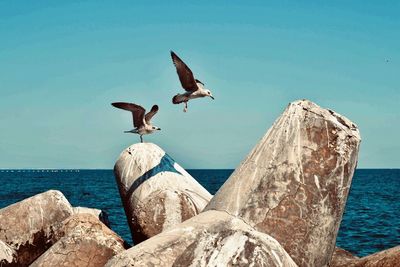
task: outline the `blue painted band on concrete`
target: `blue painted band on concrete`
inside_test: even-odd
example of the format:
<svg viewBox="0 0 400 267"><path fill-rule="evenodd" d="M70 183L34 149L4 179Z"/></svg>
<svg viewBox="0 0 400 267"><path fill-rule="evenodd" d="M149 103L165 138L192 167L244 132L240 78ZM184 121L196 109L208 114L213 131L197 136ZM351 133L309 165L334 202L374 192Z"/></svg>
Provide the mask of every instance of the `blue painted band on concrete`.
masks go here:
<svg viewBox="0 0 400 267"><path fill-rule="evenodd" d="M171 172L183 175L183 174L176 170L174 167L175 162L169 155L165 154L161 159L159 164L154 167L135 180L135 181L130 188L127 193L128 197L129 196L143 183L147 180L159 173L162 172Z"/></svg>

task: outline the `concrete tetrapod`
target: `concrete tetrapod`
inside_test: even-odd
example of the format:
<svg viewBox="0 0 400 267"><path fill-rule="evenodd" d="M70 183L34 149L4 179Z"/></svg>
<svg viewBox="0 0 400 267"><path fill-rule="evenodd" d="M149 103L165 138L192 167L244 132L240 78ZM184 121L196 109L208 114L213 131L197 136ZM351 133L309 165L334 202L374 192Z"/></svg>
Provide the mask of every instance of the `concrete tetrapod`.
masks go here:
<svg viewBox="0 0 400 267"><path fill-rule="evenodd" d="M278 242L273 238L263 233L259 232L238 218L230 215L225 212L215 211L200 212L200 214L131 248L113 257L105 266L109 267L132 266L172 266L176 267L181 266L206 266L210 267L229 266L290 267L297 266Z"/></svg>
<svg viewBox="0 0 400 267"><path fill-rule="evenodd" d="M355 257L352 261L350 258L346 261L332 261L333 264L330 265L330 267L396 267L400 266L400 245L392 248L385 250L360 258Z"/></svg>
<svg viewBox="0 0 400 267"><path fill-rule="evenodd" d="M70 204L61 192L54 190L49 191L36 195L6 207L0 210L0 239L15 251L13 262L17 266L25 266L29 264L36 258L49 248L56 240L54 235L57 225L74 213Z"/></svg>
<svg viewBox="0 0 400 267"><path fill-rule="evenodd" d="M220 210L241 218L259 231L269 234L280 243L299 266L327 266L335 248L335 242L357 161L359 147L361 139L356 125L344 117L330 110L324 109L307 100L302 100L291 103L216 194L204 210Z"/></svg>
<svg viewBox="0 0 400 267"><path fill-rule="evenodd" d="M72 266L101 267L113 256L125 250L124 245L124 241L116 234L100 221L95 215L87 213L78 213L70 217L63 222L62 226L58 229L56 234L60 239L29 266L34 267Z"/></svg>
<svg viewBox="0 0 400 267"><path fill-rule="evenodd" d="M137 244L190 218L201 212L212 196L192 177L167 154L161 148L154 144L150 143L138 143L129 147L122 152L115 165L114 172L134 243Z"/></svg>
<svg viewBox="0 0 400 267"><path fill-rule="evenodd" d="M108 214L102 210L94 208L82 207L73 207L73 213L76 214L92 214L96 216L100 221L110 228L110 222L108 216Z"/></svg>

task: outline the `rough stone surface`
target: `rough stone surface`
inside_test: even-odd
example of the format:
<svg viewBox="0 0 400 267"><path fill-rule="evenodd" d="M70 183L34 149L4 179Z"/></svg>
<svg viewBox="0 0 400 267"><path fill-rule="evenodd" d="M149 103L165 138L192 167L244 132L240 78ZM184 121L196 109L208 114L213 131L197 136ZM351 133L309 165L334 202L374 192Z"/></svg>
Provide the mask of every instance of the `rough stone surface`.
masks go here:
<svg viewBox="0 0 400 267"><path fill-rule="evenodd" d="M123 240L99 220L94 214L82 213L76 214L66 219L56 234L60 239L49 249L30 265L31 267L76 266L101 267L113 256L125 250Z"/></svg>
<svg viewBox="0 0 400 267"><path fill-rule="evenodd" d="M333 261L331 264L330 267L396 267L400 266L400 246L396 246L396 247L382 251L360 258L356 258L351 261L347 261L342 264L338 265L333 265Z"/></svg>
<svg viewBox="0 0 400 267"><path fill-rule="evenodd" d="M290 257L276 240L266 234L258 232L238 218L231 216L225 212L215 211L206 211L180 224L172 229L165 231L114 257L105 265L109 267L114 266L214 266L269 266L267 267L279 266L286 267L297 266Z"/></svg>
<svg viewBox="0 0 400 267"><path fill-rule="evenodd" d="M72 207L62 193L54 190L51 190L26 199L11 205L0 210L0 239L15 251L15 260L16 266L25 266L29 264L40 255L55 242L54 233L56 226L73 213Z"/></svg>
<svg viewBox="0 0 400 267"><path fill-rule="evenodd" d="M125 211L131 231L134 243L137 244L194 216L201 212L212 196L192 177L159 147L151 143L138 143L129 147L122 152L114 167L114 172Z"/></svg>
<svg viewBox="0 0 400 267"><path fill-rule="evenodd" d="M78 214L85 213L92 214L95 216L102 222L107 226L110 228L110 223L109 218L107 213L99 209L84 207L73 207L73 212L74 214Z"/></svg>
<svg viewBox="0 0 400 267"><path fill-rule="evenodd" d="M15 252L12 248L2 241L0 239L0 266L16 266L15 257Z"/></svg>
<svg viewBox="0 0 400 267"><path fill-rule="evenodd" d="M347 266L355 261L359 259L360 258L356 256L351 253L350 252L336 246L331 260L329 266L332 267L343 267Z"/></svg>
<svg viewBox="0 0 400 267"><path fill-rule="evenodd" d="M260 231L268 234L277 239L293 259L300 266L326 266L331 258L335 247L335 242L357 160L360 138L358 127L346 118L332 111L324 109L309 101L304 100L291 103L266 134L215 195L208 205L204 210L220 210L239 217Z"/></svg>

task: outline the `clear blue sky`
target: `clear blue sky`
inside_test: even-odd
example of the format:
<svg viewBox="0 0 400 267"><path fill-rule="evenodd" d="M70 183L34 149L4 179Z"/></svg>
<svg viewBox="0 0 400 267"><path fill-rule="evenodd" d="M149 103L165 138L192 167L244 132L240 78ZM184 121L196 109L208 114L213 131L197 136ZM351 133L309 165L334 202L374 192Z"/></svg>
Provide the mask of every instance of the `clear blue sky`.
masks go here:
<svg viewBox="0 0 400 267"><path fill-rule="evenodd" d="M153 121L163 131L146 137L145 141L157 143L185 168L234 168L258 141L290 101L305 98L343 114L359 126L363 138L359 161L359 168L400 167L400 33L400 5L398 1L316 1L320 4L299 4L305 1L278 1L266 4L260 1L189 1L0 1L0 168L111 168L122 149L139 140L138 136L122 132L131 129L131 117L129 113L113 108L110 103L116 101L136 102L148 108L157 103L161 109ZM216 100L204 99L191 102L187 115L182 112L183 105L171 105L171 97L182 90L169 54L171 48L187 62L197 76L212 90Z"/></svg>

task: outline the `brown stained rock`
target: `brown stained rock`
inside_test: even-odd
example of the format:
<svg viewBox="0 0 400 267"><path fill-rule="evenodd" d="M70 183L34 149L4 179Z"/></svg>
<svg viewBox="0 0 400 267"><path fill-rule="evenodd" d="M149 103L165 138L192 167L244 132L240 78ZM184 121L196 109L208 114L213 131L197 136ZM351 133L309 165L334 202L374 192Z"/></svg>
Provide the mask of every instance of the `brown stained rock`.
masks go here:
<svg viewBox="0 0 400 267"><path fill-rule="evenodd" d="M113 266L117 267L122 266L172 266L176 267L181 266L239 266L292 267L297 266L278 242L273 238L263 233L257 231L240 219L230 215L225 212L215 211L203 212L196 216L137 245L132 248L113 257L105 266L109 267Z"/></svg>
<svg viewBox="0 0 400 267"><path fill-rule="evenodd" d="M357 260L360 259L356 256L355 256L352 254L350 252L336 246L331 260L329 264L329 267L345 267Z"/></svg>
<svg viewBox="0 0 400 267"><path fill-rule="evenodd" d="M113 256L125 250L123 240L99 220L94 214L82 213L76 214L67 219L58 230L56 234L60 239L49 249L30 265L31 267L74 266L79 266L98 267L103 266Z"/></svg>
<svg viewBox="0 0 400 267"><path fill-rule="evenodd" d="M331 267L396 267L400 266L400 246L396 246L396 247L375 253L361 258L357 258L352 261L348 261L342 265L331 265Z"/></svg>
<svg viewBox="0 0 400 267"><path fill-rule="evenodd" d="M158 146L150 143L139 143L129 147L122 152L114 167L114 172L125 211L131 231L133 242L137 244L198 214L205 206L212 197L202 186Z"/></svg>
<svg viewBox="0 0 400 267"><path fill-rule="evenodd" d="M40 255L55 242L54 233L56 226L73 213L71 206L62 193L54 190L51 190L26 199L11 205L0 210L0 239L15 251L14 263L18 266L25 266L29 264Z"/></svg>
<svg viewBox="0 0 400 267"><path fill-rule="evenodd" d="M107 226L110 228L110 222L107 213L101 210L93 208L83 207L73 207L73 213L76 214L86 213L95 215L97 218Z"/></svg>
<svg viewBox="0 0 400 267"><path fill-rule="evenodd" d="M332 255L335 247L335 242L357 160L360 138L357 126L344 117L332 111L324 109L309 101L305 100L291 103L284 112L216 194L204 210L220 210L239 217L260 231L268 234L277 239L293 259L300 266L326 266Z"/></svg>

